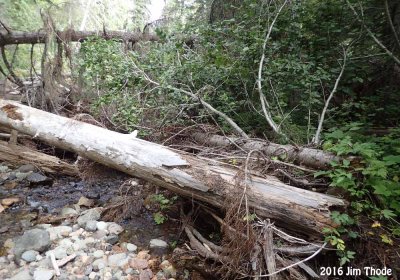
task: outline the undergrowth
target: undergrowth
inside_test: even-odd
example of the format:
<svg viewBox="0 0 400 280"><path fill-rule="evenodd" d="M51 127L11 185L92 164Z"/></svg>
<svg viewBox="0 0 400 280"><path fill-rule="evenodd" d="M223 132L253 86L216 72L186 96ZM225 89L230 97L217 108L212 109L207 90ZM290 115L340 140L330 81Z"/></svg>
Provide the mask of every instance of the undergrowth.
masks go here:
<svg viewBox="0 0 400 280"><path fill-rule="evenodd" d="M363 223L363 219L367 218L369 222L366 232L371 236L378 235L381 243L390 246L396 246L395 242L400 236L400 181L400 129L393 129L388 135L381 137L368 136L364 134L365 129L360 123L353 123L341 129L333 129L325 135L327 140L324 144L324 149L344 158L341 162L331 162L331 169L327 171L318 171L315 176L326 176L330 178L332 187L343 189L350 203L350 209L348 213L332 212L332 219L340 226L335 229L325 229L326 240L335 247L340 258L340 265L344 265L355 257L355 252L349 250L344 240L358 238L361 232L357 232L357 226ZM371 231L371 229L380 229L377 231Z"/></svg>

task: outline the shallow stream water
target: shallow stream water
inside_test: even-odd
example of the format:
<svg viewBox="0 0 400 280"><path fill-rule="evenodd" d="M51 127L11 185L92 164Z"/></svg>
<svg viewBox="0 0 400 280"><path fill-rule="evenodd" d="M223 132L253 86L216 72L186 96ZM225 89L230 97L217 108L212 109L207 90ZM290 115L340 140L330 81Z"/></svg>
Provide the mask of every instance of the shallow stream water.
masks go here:
<svg viewBox="0 0 400 280"><path fill-rule="evenodd" d="M78 178L70 177L57 177L53 178L53 183L49 185L39 185L32 187L24 181L19 182L12 187L12 184L6 182L14 181L7 178L0 181L0 201L5 198L13 197L17 197L21 200L0 213L0 257L4 252L4 243L7 239L16 237L36 224L36 220L42 216L51 214L57 217L63 207L71 206L77 203L81 196L94 200L96 206L107 206L109 201L114 197L119 195L118 190L122 183L128 178L124 175L118 175L93 183L86 183ZM125 231L120 237L120 242L129 242L134 244L143 249L147 248L150 240L156 238L161 238L169 243L176 242L179 232L179 225L170 220L161 225L157 225L154 221L152 213L144 207L141 207L139 213L131 218L123 220L118 222L124 227Z"/></svg>

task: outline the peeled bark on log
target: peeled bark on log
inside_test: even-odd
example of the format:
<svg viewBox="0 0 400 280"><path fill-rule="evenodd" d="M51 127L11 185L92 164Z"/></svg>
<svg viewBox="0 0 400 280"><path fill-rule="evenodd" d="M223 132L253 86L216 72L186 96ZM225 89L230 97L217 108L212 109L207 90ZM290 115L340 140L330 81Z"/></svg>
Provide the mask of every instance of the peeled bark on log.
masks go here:
<svg viewBox="0 0 400 280"><path fill-rule="evenodd" d="M0 125L15 129L47 143L64 149L76 152L82 156L110 167L143 179L184 196L200 200L221 208L226 208L225 199L235 193L241 194L243 190L243 184L247 186L248 205L261 217L268 217L283 227L311 236L321 236L321 230L326 227L336 226L330 218L330 207L345 208L345 202L338 198L285 185L274 177L270 176L263 178L250 175L245 183L243 178L240 187L237 183L240 179L238 169L228 165L220 163L210 159L198 158L179 151L172 151L166 147L85 123L59 116L10 101L0 100Z"/></svg>
<svg viewBox="0 0 400 280"><path fill-rule="evenodd" d="M62 174L72 176L78 176L78 171L74 165L65 162L54 156L48 155L28 148L24 146L10 144L4 141L0 141L0 161L10 163L14 165L21 165L30 163L37 167L41 170L46 173L55 174Z"/></svg>
<svg viewBox="0 0 400 280"><path fill-rule="evenodd" d="M292 145L282 145L265 141L259 140L246 139L231 137L226 137L218 135L209 135L202 133L194 133L192 136L195 140L203 144L214 146L229 146L234 143L238 145L246 151L258 150L263 152L270 157L274 156L285 155L285 161L292 161L305 166L317 169L328 169L330 161L339 161L340 157L334 156L336 155L321 150L310 148L296 147Z"/></svg>
<svg viewBox="0 0 400 280"><path fill-rule="evenodd" d="M80 42L85 40L92 36L96 36L101 37L108 40L111 39L116 39L122 41L134 43L141 41L158 41L158 36L151 34L144 34L140 32L133 32L111 31L102 32L92 31L77 31L69 29L64 31L56 31L57 34L56 37L59 42L65 41ZM0 46L10 45L15 44L28 44L45 43L48 35L45 31L41 31L33 32L24 32L14 31L10 33L4 32L0 32Z"/></svg>

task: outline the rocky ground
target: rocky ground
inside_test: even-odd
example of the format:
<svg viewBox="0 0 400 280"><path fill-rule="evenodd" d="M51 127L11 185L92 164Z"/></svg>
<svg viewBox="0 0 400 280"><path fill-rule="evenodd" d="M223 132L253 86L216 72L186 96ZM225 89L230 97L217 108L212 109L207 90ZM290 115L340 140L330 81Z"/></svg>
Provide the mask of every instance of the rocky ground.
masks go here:
<svg viewBox="0 0 400 280"><path fill-rule="evenodd" d="M50 178L38 172L34 166L26 165L15 168L2 164L0 168L0 227L0 246L0 279L33 279L37 280L60 279L138 279L142 280L159 279L185 279L188 272L178 272L169 260L171 251L171 235L164 231L151 220L143 218L147 213L141 213L137 219L127 220L120 224L113 222L100 221L106 205L99 206L104 200L96 194L96 188L87 189L82 182ZM50 213L55 214L49 216L56 219L48 223L38 222L40 217ZM112 191L104 191L104 184L99 192L106 195L108 199L113 197ZM89 198L81 194L95 197Z"/></svg>

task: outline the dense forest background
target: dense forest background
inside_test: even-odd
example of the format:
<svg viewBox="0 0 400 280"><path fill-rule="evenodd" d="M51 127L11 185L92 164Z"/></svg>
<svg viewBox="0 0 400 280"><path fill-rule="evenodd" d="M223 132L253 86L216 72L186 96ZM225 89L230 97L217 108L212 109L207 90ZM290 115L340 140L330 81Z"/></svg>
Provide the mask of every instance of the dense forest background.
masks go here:
<svg viewBox="0 0 400 280"><path fill-rule="evenodd" d="M1 32L46 30L51 35L57 30L94 30L100 33L110 30L157 35L157 41L140 41L133 44L94 37L81 43L66 41L62 45L54 35L46 44L1 46L4 53L0 63L3 79L7 76L12 82L14 75L26 80L41 79L48 81L41 97L27 90L27 97L36 106L67 115L71 112L88 112L109 129L127 132L138 130L141 137L162 143L174 132L186 127L197 127L202 131L243 137L260 138L276 143L323 148L338 155L357 157L356 161L333 162L329 170L316 172L315 176L329 178L334 194L346 197L352 203L348 213L335 213L333 218L342 226L335 230L327 230L324 234L336 251L341 265L353 260L367 246L386 248L378 254L381 259L387 249L399 250L400 226L400 131L399 127L400 83L400 2L393 0L268 1L264 0L220 0L166 1L161 19L150 23L146 0L73 1L49 0L0 0ZM68 89L68 94L59 94L61 86ZM4 60L4 56L12 66L13 76Z"/></svg>

